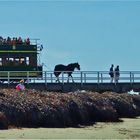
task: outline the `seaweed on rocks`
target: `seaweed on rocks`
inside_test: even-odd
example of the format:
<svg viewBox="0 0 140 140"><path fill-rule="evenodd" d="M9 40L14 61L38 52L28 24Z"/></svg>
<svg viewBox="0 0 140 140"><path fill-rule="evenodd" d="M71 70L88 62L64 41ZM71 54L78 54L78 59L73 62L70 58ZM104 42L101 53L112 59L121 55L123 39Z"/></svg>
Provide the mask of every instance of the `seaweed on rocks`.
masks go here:
<svg viewBox="0 0 140 140"><path fill-rule="evenodd" d="M105 92L101 94L96 92L87 92L87 91L83 93L77 92L64 93L52 92L43 91L43 92L35 90L29 90L22 96L15 91L15 89L0 89L0 129L7 129L12 126L17 127L59 127L57 128L64 127L76 127L80 125L88 125L93 124L98 121L103 121L107 122L118 121L120 117L135 117L140 115L140 95L130 95L126 93L122 94L118 94L113 92Z"/></svg>

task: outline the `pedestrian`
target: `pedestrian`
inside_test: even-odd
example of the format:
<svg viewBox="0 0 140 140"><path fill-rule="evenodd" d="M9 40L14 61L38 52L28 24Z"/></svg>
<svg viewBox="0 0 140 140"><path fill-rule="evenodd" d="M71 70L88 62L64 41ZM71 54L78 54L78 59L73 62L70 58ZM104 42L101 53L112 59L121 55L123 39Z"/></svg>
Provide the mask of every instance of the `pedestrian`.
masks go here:
<svg viewBox="0 0 140 140"><path fill-rule="evenodd" d="M114 80L115 78L115 84L118 83L120 75L119 65L118 64L114 71L114 78L115 76Z"/></svg>
<svg viewBox="0 0 140 140"><path fill-rule="evenodd" d="M25 80L20 80L20 83L16 86L16 90L17 90L19 94L23 95L25 90L24 81Z"/></svg>
<svg viewBox="0 0 140 140"><path fill-rule="evenodd" d="M112 64L110 68L109 75L110 75L110 79L111 81L109 82L113 83L114 75L114 70L113 69L114 65Z"/></svg>

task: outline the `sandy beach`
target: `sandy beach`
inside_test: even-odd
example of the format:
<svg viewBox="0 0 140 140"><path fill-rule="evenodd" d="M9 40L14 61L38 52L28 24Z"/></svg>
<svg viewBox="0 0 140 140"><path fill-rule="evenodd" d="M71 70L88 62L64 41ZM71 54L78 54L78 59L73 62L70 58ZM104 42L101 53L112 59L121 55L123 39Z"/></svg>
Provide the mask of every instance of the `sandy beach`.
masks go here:
<svg viewBox="0 0 140 140"><path fill-rule="evenodd" d="M28 128L16 129L4 130L0 131L0 139L139 139L140 137L140 117L138 117L134 119L128 118L126 118L120 119L124 121L123 122L113 123L106 123L100 122L92 126L85 127L81 128L42 128L34 129Z"/></svg>

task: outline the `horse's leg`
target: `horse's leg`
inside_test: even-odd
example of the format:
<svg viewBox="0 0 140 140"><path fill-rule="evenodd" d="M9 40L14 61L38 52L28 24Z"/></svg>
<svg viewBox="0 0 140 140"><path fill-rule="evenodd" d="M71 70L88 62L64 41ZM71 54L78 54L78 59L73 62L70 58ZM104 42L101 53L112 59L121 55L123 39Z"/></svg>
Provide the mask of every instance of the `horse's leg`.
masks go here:
<svg viewBox="0 0 140 140"><path fill-rule="evenodd" d="M74 80L71 74L72 83L73 82L74 84Z"/></svg>
<svg viewBox="0 0 140 140"><path fill-rule="evenodd" d="M66 73L68 74L68 78L67 82L69 83L69 77L71 77L71 72Z"/></svg>
<svg viewBox="0 0 140 140"><path fill-rule="evenodd" d="M70 72L68 76L71 77L73 84L74 82L74 81L71 73Z"/></svg>
<svg viewBox="0 0 140 140"><path fill-rule="evenodd" d="M67 83L69 83L69 74L68 76Z"/></svg>
<svg viewBox="0 0 140 140"><path fill-rule="evenodd" d="M56 82L60 83L59 76L56 77Z"/></svg>
<svg viewBox="0 0 140 140"><path fill-rule="evenodd" d="M54 74L56 77L56 82L60 83L59 79L59 75L62 73L59 72L54 72Z"/></svg>
<svg viewBox="0 0 140 140"><path fill-rule="evenodd" d="M58 82L58 77L56 77L56 82Z"/></svg>

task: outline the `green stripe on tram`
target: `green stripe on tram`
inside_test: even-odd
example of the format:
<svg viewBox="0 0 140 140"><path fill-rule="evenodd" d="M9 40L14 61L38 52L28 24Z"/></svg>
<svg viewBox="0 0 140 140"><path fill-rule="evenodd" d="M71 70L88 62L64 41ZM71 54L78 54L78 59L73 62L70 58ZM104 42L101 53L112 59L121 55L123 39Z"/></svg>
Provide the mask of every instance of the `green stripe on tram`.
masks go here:
<svg viewBox="0 0 140 140"><path fill-rule="evenodd" d="M6 52L6 53L9 52L14 53L12 52L16 53L20 53L18 52L23 53L30 53L31 52L36 53L38 51L21 51L9 50L0 50L0 53L3 52L1 53Z"/></svg>
<svg viewBox="0 0 140 140"><path fill-rule="evenodd" d="M29 78L31 76L38 76L39 73L37 72L29 72L27 75L27 72L10 72L10 75L8 76L12 77L25 76L26 78L28 74ZM0 77L7 77L8 75L8 72L0 72Z"/></svg>

